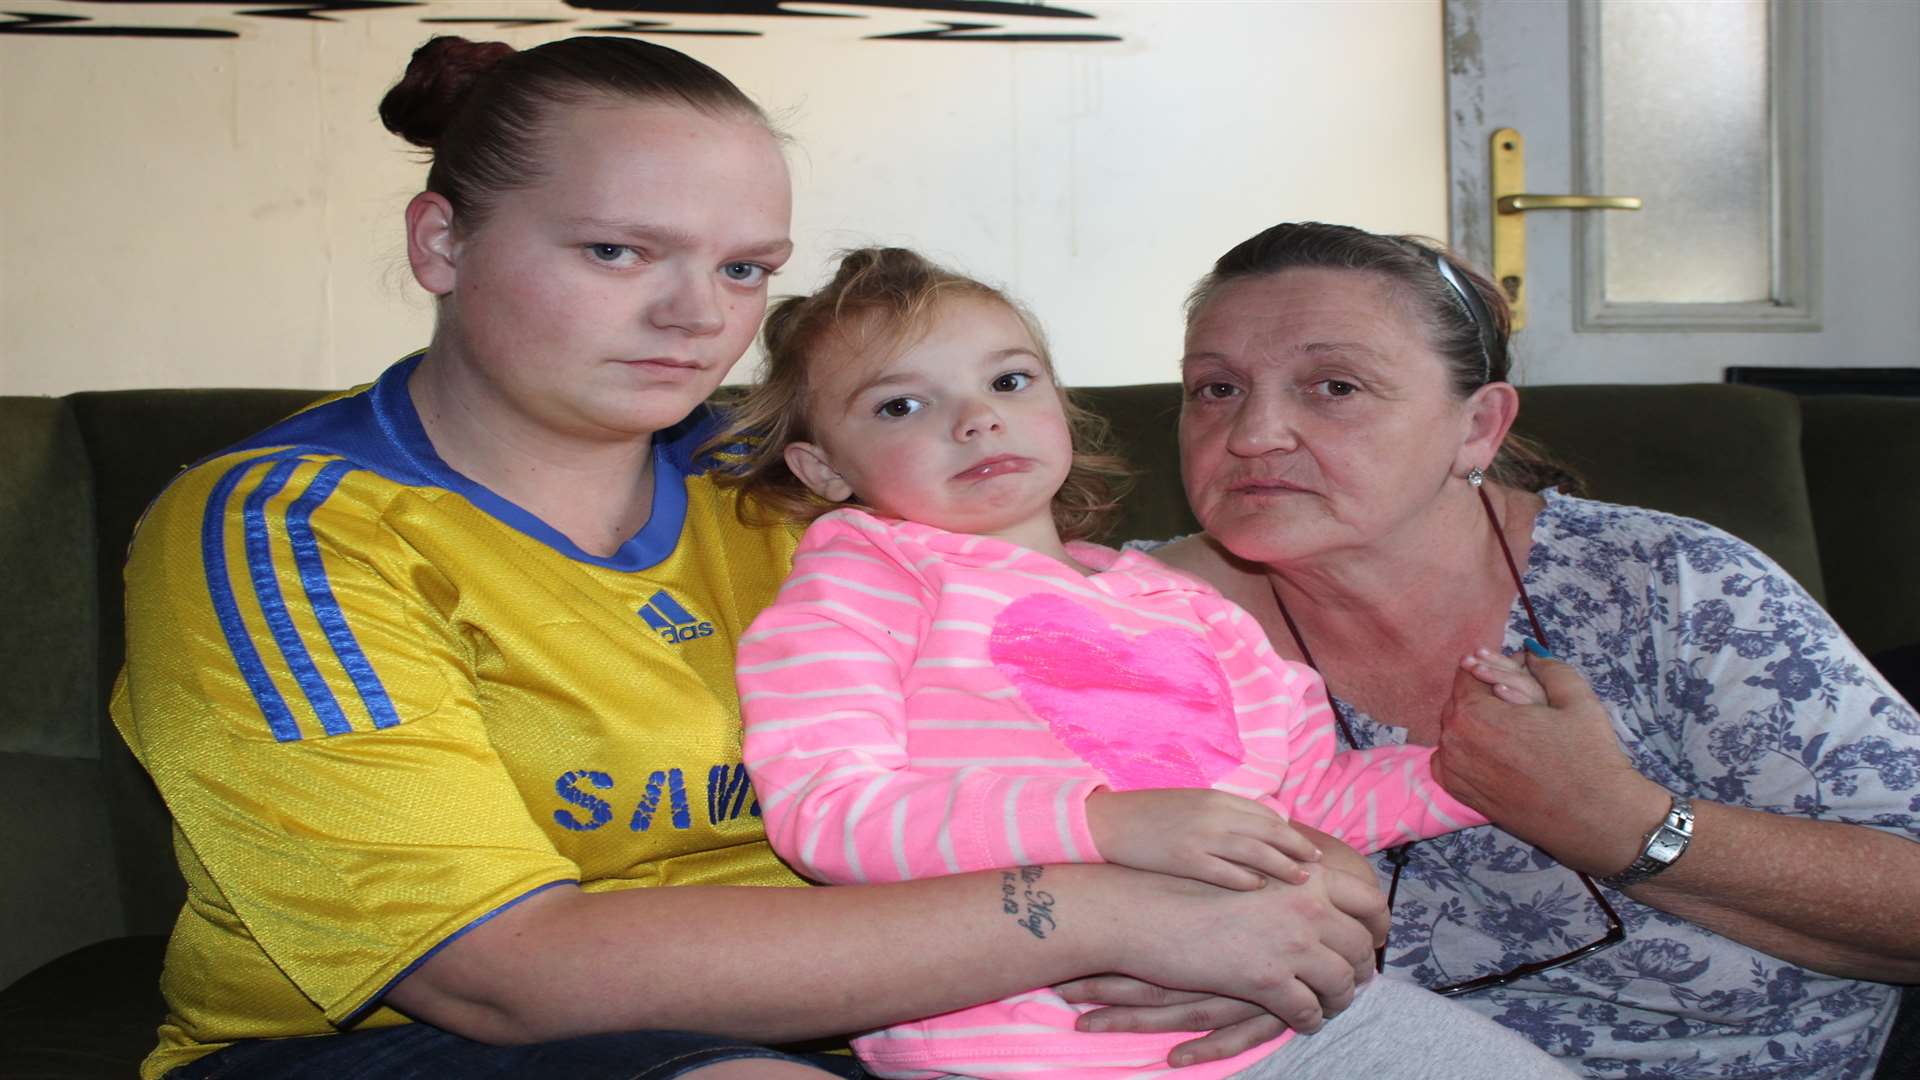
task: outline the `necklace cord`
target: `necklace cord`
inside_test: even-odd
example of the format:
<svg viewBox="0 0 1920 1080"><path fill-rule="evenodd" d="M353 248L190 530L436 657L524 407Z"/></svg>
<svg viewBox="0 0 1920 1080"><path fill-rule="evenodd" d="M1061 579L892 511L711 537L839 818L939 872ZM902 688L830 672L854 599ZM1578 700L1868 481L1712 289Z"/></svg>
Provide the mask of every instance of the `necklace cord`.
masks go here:
<svg viewBox="0 0 1920 1080"><path fill-rule="evenodd" d="M1523 605L1536 641L1551 654L1552 648L1547 636L1540 623L1525 587L1515 559L1505 536L1502 524L1495 511L1485 486L1481 485L1476 488L1497 540L1504 559Z"/></svg>

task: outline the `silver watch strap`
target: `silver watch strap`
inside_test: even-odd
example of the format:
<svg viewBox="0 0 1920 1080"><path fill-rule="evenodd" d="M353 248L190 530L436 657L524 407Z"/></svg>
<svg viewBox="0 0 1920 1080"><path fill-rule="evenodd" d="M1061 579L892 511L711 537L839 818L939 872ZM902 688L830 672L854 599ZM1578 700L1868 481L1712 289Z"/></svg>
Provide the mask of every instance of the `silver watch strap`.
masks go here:
<svg viewBox="0 0 1920 1080"><path fill-rule="evenodd" d="M1598 879L1601 884L1617 890L1646 881L1667 869L1685 853L1692 837L1695 815L1691 799L1674 793L1667 815L1646 836L1641 854L1623 871Z"/></svg>

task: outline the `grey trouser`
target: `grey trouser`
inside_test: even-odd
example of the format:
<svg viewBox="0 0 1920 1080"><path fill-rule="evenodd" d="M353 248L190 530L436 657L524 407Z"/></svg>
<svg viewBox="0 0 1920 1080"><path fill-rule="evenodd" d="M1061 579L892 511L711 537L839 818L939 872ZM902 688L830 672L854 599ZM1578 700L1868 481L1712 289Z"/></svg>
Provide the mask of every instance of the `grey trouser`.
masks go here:
<svg viewBox="0 0 1920 1080"><path fill-rule="evenodd" d="M1231 1080L1533 1080L1564 1080L1577 1075L1522 1036L1457 1003L1407 983L1377 977L1361 989L1351 1006L1312 1035L1295 1035L1266 1058L1237 1073Z"/></svg>

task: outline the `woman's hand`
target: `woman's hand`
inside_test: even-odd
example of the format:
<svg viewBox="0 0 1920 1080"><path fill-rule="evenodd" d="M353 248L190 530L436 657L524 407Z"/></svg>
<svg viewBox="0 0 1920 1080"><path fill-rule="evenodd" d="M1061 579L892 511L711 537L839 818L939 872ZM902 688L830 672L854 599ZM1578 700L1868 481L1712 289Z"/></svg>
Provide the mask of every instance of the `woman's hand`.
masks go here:
<svg viewBox="0 0 1920 1080"><path fill-rule="evenodd" d="M1885 919L1885 897L1899 895L1920 877L1920 843L1864 826L1778 814L1695 798L1694 840L1670 870L1627 890L1635 899L1792 963L1840 976L1904 983L1920 978L1920 936L1912 920ZM1546 692L1546 705L1524 706L1501 701L1464 669L1458 673L1438 742L1434 769L1445 788L1507 831L1546 850L1565 865L1598 877L1620 872L1640 854L1646 834L1667 814L1671 793L1636 772L1619 744L1605 709L1578 671L1555 661L1527 657L1525 666Z"/></svg>
<svg viewBox="0 0 1920 1080"><path fill-rule="evenodd" d="M1118 791L1103 789L1087 797L1087 823L1102 858L1111 863L1196 880L1231 889L1247 890L1261 888L1269 878L1298 885L1308 879L1303 864L1317 861L1322 855L1316 845L1268 805L1235 794L1205 789L1165 789Z"/></svg>
<svg viewBox="0 0 1920 1080"><path fill-rule="evenodd" d="M1077 1024L1082 1030L1140 1032L1197 1031L1209 1033L1174 1047L1168 1063L1181 1066L1228 1058L1274 1038L1287 1029L1288 1023L1264 1008L1238 998L1194 991L1176 990L1128 976L1111 974L1073 980L1056 988L1068 1002L1097 1003L1106 1007L1084 1014ZM1322 867L1334 877L1347 876L1355 887L1352 896L1378 900L1377 919L1369 906L1361 916L1378 944L1387 929L1384 897L1379 893L1375 871L1363 855L1339 839L1298 823L1294 827L1324 852ZM1373 973L1370 953L1354 976L1361 983Z"/></svg>
<svg viewBox="0 0 1920 1080"><path fill-rule="evenodd" d="M1075 1003L1096 1003L1105 1006L1082 1015L1075 1026L1090 1032L1169 1032L1204 1031L1210 1034L1174 1046L1167 1063L1179 1067L1232 1057L1272 1039L1288 1029L1286 1023L1259 1006L1234 998L1187 991L1174 991L1127 976L1105 975L1072 981L1056 988L1065 1000Z"/></svg>
<svg viewBox="0 0 1920 1080"><path fill-rule="evenodd" d="M1385 898L1376 881L1315 865L1309 867L1307 882L1297 885L1273 881L1263 889L1240 892L1160 875L1148 878L1165 899L1135 901L1127 914L1128 936L1114 943L1120 951L1117 962L1104 967L1172 990L1206 991L1259 1005L1299 1032L1318 1031L1324 1020L1349 1006L1358 985L1373 974L1373 951L1384 941L1388 920ZM1169 905L1164 916L1154 910L1161 902Z"/></svg>
<svg viewBox="0 0 1920 1080"><path fill-rule="evenodd" d="M1434 763L1435 774L1449 792L1513 835L1541 847L1567 866L1595 875L1614 874L1637 857L1646 822L1657 822L1666 812L1669 794L1636 771L1620 745L1607 711L1579 671L1557 661L1526 655L1525 671L1544 693L1545 704L1517 704L1495 696L1473 671L1460 669L1443 715Z"/></svg>

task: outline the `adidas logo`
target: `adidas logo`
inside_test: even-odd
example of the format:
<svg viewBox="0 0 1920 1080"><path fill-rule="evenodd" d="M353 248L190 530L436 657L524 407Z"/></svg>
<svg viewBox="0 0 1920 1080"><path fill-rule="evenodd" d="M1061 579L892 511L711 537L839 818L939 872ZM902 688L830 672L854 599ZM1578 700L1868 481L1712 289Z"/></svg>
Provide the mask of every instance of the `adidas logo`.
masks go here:
<svg viewBox="0 0 1920 1080"><path fill-rule="evenodd" d="M714 632L713 623L696 618L664 590L659 590L637 612L668 644L678 644L698 638L711 636Z"/></svg>

